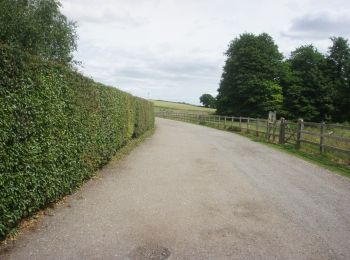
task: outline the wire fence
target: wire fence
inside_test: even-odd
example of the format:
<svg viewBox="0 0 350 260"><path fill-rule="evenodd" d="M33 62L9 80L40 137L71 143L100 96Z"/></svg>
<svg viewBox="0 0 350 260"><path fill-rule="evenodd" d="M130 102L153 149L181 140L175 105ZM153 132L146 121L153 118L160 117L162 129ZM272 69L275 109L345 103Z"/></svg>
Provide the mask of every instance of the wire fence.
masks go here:
<svg viewBox="0 0 350 260"><path fill-rule="evenodd" d="M297 121L290 121L283 118L279 120L270 121L266 119L245 117L210 115L204 115L196 113L177 112L169 111L158 111L155 116L164 118L199 124L206 125L225 130L241 132L245 132L256 137L272 143L278 143L282 145L289 144L293 145L298 149L302 149L307 152L325 155L338 162L343 163L350 164L350 126L346 126L338 124L333 124L309 122L305 122L301 119Z"/></svg>

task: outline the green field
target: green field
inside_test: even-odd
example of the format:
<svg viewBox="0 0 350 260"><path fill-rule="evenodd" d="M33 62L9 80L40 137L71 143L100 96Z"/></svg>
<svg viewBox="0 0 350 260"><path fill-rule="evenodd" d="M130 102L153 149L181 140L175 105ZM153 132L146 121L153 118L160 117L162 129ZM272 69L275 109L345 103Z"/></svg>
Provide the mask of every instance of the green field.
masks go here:
<svg viewBox="0 0 350 260"><path fill-rule="evenodd" d="M193 105L184 103L172 102L168 101L156 100L149 100L154 103L155 112L167 110L166 111L172 110L170 111L178 111L185 112L185 111L193 113L206 114L211 114L215 113L216 109L207 108L200 106Z"/></svg>

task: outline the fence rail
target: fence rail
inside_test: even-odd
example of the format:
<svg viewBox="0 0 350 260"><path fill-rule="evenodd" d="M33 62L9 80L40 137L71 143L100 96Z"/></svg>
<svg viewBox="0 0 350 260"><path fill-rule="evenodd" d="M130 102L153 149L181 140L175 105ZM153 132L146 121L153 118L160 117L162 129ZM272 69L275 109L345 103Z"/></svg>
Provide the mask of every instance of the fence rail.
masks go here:
<svg viewBox="0 0 350 260"><path fill-rule="evenodd" d="M289 121L283 118L275 121L270 121L266 119L245 117L210 115L206 115L193 113L166 111L160 111L155 114L159 117L177 120L193 123L202 124L233 131L244 131L248 133L253 134L257 137L262 138L269 142L282 144L293 144L298 149L302 148L314 150L321 154L331 154L336 160L345 162L350 165L350 127L335 124L331 124L310 122L305 122L299 119L297 122Z"/></svg>

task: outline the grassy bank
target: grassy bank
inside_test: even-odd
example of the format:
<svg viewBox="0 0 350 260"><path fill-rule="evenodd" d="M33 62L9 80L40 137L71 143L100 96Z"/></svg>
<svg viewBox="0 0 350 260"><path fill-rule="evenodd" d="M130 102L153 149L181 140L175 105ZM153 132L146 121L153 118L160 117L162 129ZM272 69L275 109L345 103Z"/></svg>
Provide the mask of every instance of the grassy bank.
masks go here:
<svg viewBox="0 0 350 260"><path fill-rule="evenodd" d="M236 133L248 138L254 141L259 142L274 148L293 155L311 162L342 175L350 178L350 166L348 165L349 161L333 154L332 153L320 154L318 148L312 145L304 144L300 149L296 149L294 144L288 144L282 145L275 143L279 140L277 135L275 142L266 142L265 136L264 127L266 131L266 126L263 124L259 125L259 137L256 136L255 128L251 129L247 131L246 127L246 122L242 122L241 127L239 122L233 122L229 121L225 123L221 121L214 121L212 122L204 120L199 119L197 118L201 118L196 116L188 117L182 115L178 116L175 114L170 114L169 119L184 121L209 127L217 129Z"/></svg>
<svg viewBox="0 0 350 260"><path fill-rule="evenodd" d="M184 112L184 111L193 113L206 114L211 114L215 113L216 109L206 108L201 106L197 106L189 104L183 103L174 102L157 100L151 100L154 106L155 110L155 112L162 111L169 111L178 112L176 111Z"/></svg>
<svg viewBox="0 0 350 260"><path fill-rule="evenodd" d="M294 145L290 144L282 145L265 141L264 138L259 138L255 135L251 133L247 133L246 131L239 131L239 128L225 128L224 126L215 124L202 123L199 125L202 125L213 128L230 132L233 132L239 134L252 140L287 153L298 157L325 168L329 170L350 178L350 166L348 165L338 163L333 160L330 156L326 155L322 155L318 153L315 149L309 147L309 148L296 149Z"/></svg>

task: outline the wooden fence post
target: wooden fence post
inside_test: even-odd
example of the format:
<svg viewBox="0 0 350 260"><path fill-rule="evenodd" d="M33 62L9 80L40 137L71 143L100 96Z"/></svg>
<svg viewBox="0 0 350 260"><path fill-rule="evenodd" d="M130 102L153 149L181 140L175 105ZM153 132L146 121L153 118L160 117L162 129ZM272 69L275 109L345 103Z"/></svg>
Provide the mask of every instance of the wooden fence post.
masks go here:
<svg viewBox="0 0 350 260"><path fill-rule="evenodd" d="M279 144L285 144L285 119L282 117L280 120L280 131L279 140Z"/></svg>
<svg viewBox="0 0 350 260"><path fill-rule="evenodd" d="M301 137L303 126L303 119L299 119L298 122L297 129L297 133L296 148L299 149L300 149L301 145Z"/></svg>
<svg viewBox="0 0 350 260"><path fill-rule="evenodd" d="M320 152L321 154L324 153L324 138L325 126L326 126L325 122L322 122L320 126Z"/></svg>
<svg viewBox="0 0 350 260"><path fill-rule="evenodd" d="M250 119L248 116L247 121L247 133L249 133L249 129Z"/></svg>
<svg viewBox="0 0 350 260"><path fill-rule="evenodd" d="M227 117L225 115L224 120L224 129L226 129L226 123Z"/></svg>
<svg viewBox="0 0 350 260"><path fill-rule="evenodd" d="M240 131L242 131L242 126L241 128L242 120L241 115L239 118L239 123Z"/></svg>
<svg viewBox="0 0 350 260"><path fill-rule="evenodd" d="M268 142L269 140L270 126L269 120L268 118L266 125L266 133L265 138Z"/></svg>
<svg viewBox="0 0 350 260"><path fill-rule="evenodd" d="M277 122L276 120L273 124L273 134L272 132L273 139L272 137L272 142L275 143L276 133L277 124L276 126Z"/></svg>
<svg viewBox="0 0 350 260"><path fill-rule="evenodd" d="M260 119L256 118L256 134L257 138L259 135L258 124L258 120Z"/></svg>

